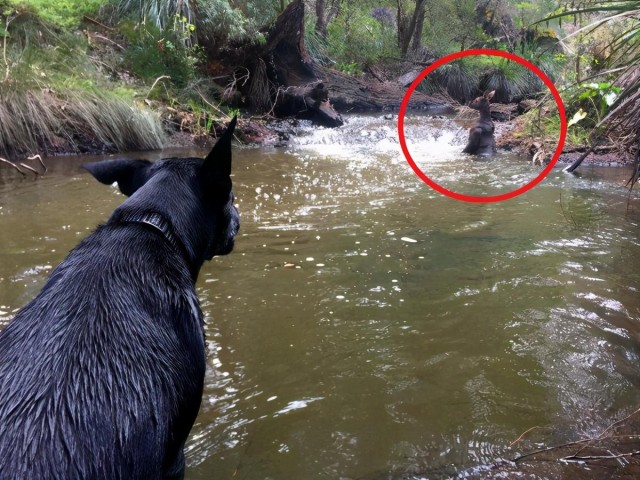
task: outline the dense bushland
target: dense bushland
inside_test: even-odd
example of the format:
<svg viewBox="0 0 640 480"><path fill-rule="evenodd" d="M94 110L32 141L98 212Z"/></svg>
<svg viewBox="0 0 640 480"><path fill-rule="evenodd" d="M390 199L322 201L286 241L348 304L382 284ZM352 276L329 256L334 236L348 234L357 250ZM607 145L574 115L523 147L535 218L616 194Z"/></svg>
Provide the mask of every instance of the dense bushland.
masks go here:
<svg viewBox="0 0 640 480"><path fill-rule="evenodd" d="M269 27L290 2L286 0L0 0L0 35L2 51L0 69L0 155L26 154L44 148L48 154L66 150L84 142L110 149L155 148L163 144L162 120L172 117L176 126L204 136L216 121L252 102L234 97L235 86L250 79L242 76L241 60L230 55L238 45L265 45ZM437 0L306 0L305 46L314 61L359 79L392 80L409 71L419 71L438 57L467 48L491 48L511 51L538 65L561 89L571 121L570 140L580 145L613 140L622 148L635 154L637 123L635 101L640 84L637 72L637 24L634 1L586 1L579 10L547 0L522 2L513 0ZM428 77L421 88L429 93L440 92L463 104L483 90L495 90L498 102L539 101L542 112L550 110L544 103L545 88L531 73L512 62L496 58L476 58L449 64ZM90 104L105 104L102 120L95 122ZM542 130L553 136L557 123L545 118ZM97 131L92 136L77 128L81 125L93 125ZM229 57L239 64L224 65ZM542 118L534 111L530 118Z"/></svg>

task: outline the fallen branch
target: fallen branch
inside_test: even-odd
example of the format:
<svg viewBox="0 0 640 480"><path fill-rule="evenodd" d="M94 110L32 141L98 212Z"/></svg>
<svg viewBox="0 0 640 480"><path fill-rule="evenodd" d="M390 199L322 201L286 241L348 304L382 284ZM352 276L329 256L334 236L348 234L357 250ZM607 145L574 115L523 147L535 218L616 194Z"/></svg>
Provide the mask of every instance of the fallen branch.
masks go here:
<svg viewBox="0 0 640 480"><path fill-rule="evenodd" d="M585 440L580 440L563 444L553 446L526 453L518 456L512 460L515 464L525 458L559 449L572 446L576 446L593 441L593 439L583 439Z"/></svg>
<svg viewBox="0 0 640 480"><path fill-rule="evenodd" d="M232 117L218 107L213 104L209 101L206 98L203 93L199 90L198 89L198 94L199 94L203 102L217 112L225 116L229 119L233 118Z"/></svg>
<svg viewBox="0 0 640 480"><path fill-rule="evenodd" d="M47 167L39 154L36 154L26 158L29 160L31 160L38 159L45 172L49 171L48 170Z"/></svg>
<svg viewBox="0 0 640 480"><path fill-rule="evenodd" d="M626 453L605 455L589 455L583 456L573 455L561 458L560 461L573 462L583 462L591 460L603 460L616 459L640 455L640 451L635 451Z"/></svg>
<svg viewBox="0 0 640 480"><path fill-rule="evenodd" d="M21 174L26 177L26 173L21 170L18 165L8 160L1 157L0 158L0 162L3 162L8 164L14 168Z"/></svg>
<svg viewBox="0 0 640 480"><path fill-rule="evenodd" d="M29 166L24 163L20 163L20 166L30 171L36 175L36 176L39 175L39 172L33 168Z"/></svg>
<svg viewBox="0 0 640 480"><path fill-rule="evenodd" d="M631 176L625 185L625 187L629 186L629 191L631 192L636 183L640 178L640 149L636 154L634 162L634 167L633 172Z"/></svg>
<svg viewBox="0 0 640 480"><path fill-rule="evenodd" d="M525 435L535 429L541 428L543 428L539 426L535 426L530 428L524 432L515 440L509 445L510 448L521 441Z"/></svg>
<svg viewBox="0 0 640 480"><path fill-rule="evenodd" d="M89 40L94 39L98 39L111 44L119 49L119 50L123 51L127 50L123 46L114 41L109 38L99 34L87 32L87 36Z"/></svg>
<svg viewBox="0 0 640 480"><path fill-rule="evenodd" d="M571 173L578 168L578 167L583 161L586 157L594 151L595 147L595 145L591 145L591 147L584 153L573 162L570 166L565 169L565 171Z"/></svg>
<svg viewBox="0 0 640 480"><path fill-rule="evenodd" d="M83 19L87 21L103 28L110 31L116 31L116 29L112 28L103 24L97 20L86 15L83 15Z"/></svg>
<svg viewBox="0 0 640 480"><path fill-rule="evenodd" d="M634 434L628 435L611 435L607 434L621 425L622 425L634 416L640 413L640 408L625 417L613 423L603 430L597 437L580 440L544 448L517 456L512 462L516 463L526 458L534 456L539 454L570 447L579 446L578 450L574 453L558 459L559 461L574 462L583 462L591 460L613 460L626 457L639 456L640 450L636 450L624 453L613 453L608 450L609 455L580 455L586 448L597 448L602 450L604 448L596 446L601 442L608 441L615 439L637 439L640 437ZM532 427L521 435L512 445L519 441L524 435L536 427Z"/></svg>
<svg viewBox="0 0 640 480"><path fill-rule="evenodd" d="M155 87L158 82L165 79L170 79L170 76L164 75L159 77L154 81L154 82L151 87L145 98L146 101Z"/></svg>

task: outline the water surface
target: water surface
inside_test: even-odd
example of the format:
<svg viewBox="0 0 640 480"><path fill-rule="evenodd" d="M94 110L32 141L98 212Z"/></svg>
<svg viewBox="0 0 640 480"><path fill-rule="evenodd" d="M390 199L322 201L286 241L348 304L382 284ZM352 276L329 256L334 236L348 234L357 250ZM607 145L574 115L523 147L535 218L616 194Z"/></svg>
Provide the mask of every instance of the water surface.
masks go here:
<svg viewBox="0 0 640 480"><path fill-rule="evenodd" d="M634 196L629 210L624 184L628 170L584 168L578 178L556 169L537 187L516 199L494 204L464 204L436 193L414 176L401 155L393 121L354 116L342 130L305 132L287 149L240 149L235 153L233 182L243 224L233 253L204 265L197 288L207 320L208 368L202 408L187 446L187 479L327 479L448 478L469 468L534 447L533 441L555 443L595 434L640 406L639 342L640 200ZM117 190L99 184L77 166L87 158L51 159L46 177L22 180L12 170L0 169L0 326L39 291L51 269L63 259L66 253L124 200ZM471 193L513 188L542 168L505 155L486 163L489 169L453 175L458 157L441 155L431 148L433 173ZM464 141L464 136L451 127L441 150ZM514 447L508 445L533 426L545 427ZM429 120L415 118L415 129Z"/></svg>

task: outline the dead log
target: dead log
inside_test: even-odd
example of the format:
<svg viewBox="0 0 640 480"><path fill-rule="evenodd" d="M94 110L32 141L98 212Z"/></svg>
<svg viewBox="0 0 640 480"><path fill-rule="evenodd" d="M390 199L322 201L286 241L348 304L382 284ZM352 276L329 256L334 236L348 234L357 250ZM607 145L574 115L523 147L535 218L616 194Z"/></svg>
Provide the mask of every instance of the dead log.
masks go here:
<svg viewBox="0 0 640 480"><path fill-rule="evenodd" d="M334 127L342 125L343 121L339 113L333 109L329 100L329 93L320 77L314 71L313 62L306 50L304 43L304 1L295 0L282 12L269 32L267 42L259 53L252 69L252 75L249 87L249 101L255 108L264 110L267 104L272 104L271 110L278 116L295 116L309 118L325 126Z"/></svg>
<svg viewBox="0 0 640 480"><path fill-rule="evenodd" d="M305 6L303 0L293 0L281 14L266 35L267 41L262 45L254 42L226 50L221 61L233 65L240 65L227 77L232 78L244 77L246 73L239 74L240 70L249 72L248 81L241 82L233 81L233 88L238 91L246 106L258 113L272 113L279 117L293 116L310 119L324 126L335 127L344 124L340 113L398 109L407 88L394 81L367 80L359 77L350 76L324 66L313 60L306 50L304 40L304 22ZM443 103L418 92L413 93L409 108L424 108Z"/></svg>

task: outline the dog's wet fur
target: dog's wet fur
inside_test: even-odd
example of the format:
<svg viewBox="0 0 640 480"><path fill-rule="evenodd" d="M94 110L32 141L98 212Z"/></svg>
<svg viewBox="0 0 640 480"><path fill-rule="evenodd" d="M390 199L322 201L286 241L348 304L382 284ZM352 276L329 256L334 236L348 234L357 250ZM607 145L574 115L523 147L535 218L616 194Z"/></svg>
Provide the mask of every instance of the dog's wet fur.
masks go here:
<svg viewBox="0 0 640 480"><path fill-rule="evenodd" d="M469 107L480 112L480 117L469 131L469 137L468 142L462 153L466 153L480 155L492 155L496 150L494 133L495 127L491 117L490 108L490 102L496 91L485 92L482 96L476 98L469 103Z"/></svg>
<svg viewBox="0 0 640 480"><path fill-rule="evenodd" d="M144 160L114 160L84 165L98 181L109 185L116 181L121 191L129 197L106 222L80 243L51 274L41 292L0 332L0 479L136 479L183 478L185 465L183 447L201 403L205 370L205 347L202 316L194 285L203 261L230 253L240 224L231 185L231 138L237 120L233 119L206 159L164 159L152 164Z"/></svg>

